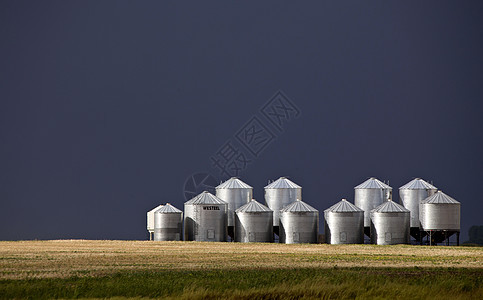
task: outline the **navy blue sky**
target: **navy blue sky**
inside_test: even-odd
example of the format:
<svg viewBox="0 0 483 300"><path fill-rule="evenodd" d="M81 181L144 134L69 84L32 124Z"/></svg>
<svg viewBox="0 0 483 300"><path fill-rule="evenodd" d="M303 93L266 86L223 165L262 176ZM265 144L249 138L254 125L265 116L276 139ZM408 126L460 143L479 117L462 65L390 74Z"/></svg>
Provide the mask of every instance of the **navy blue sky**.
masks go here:
<svg viewBox="0 0 483 300"><path fill-rule="evenodd" d="M390 181L396 199L398 187L415 177L423 177L462 203L462 231L465 238L470 225L483 223L480 187L483 177L483 71L483 3L476 1L408 1L402 2L362 1L288 3L277 1L228 2L170 1L1 1L0 6L0 239L44 239L67 238L109 239L146 239L146 211L161 203L169 202L182 209L184 181L195 172L204 172L219 175L209 159L255 115L265 120L258 110L281 89L300 110L299 117L286 122L281 133L269 127L278 136L239 174L243 180L254 187L254 197L263 202L263 188L269 181L285 175L303 187L303 200L322 211L344 197L353 202L353 187L371 176Z"/></svg>

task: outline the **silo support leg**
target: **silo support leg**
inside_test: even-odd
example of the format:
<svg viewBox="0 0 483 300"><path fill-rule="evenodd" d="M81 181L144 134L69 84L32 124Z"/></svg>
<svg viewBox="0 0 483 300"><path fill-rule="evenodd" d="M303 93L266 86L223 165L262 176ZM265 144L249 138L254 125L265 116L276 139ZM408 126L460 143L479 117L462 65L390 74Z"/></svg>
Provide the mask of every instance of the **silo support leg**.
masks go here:
<svg viewBox="0 0 483 300"><path fill-rule="evenodd" d="M460 232L458 232L456 233L457 239L457 246L459 246L459 240Z"/></svg>

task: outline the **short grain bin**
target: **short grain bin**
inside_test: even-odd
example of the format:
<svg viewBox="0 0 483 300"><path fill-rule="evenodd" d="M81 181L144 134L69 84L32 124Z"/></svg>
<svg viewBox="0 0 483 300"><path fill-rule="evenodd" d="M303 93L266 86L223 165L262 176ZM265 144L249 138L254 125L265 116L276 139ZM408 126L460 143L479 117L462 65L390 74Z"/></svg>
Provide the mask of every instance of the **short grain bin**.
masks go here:
<svg viewBox="0 0 483 300"><path fill-rule="evenodd" d="M421 223L423 230L460 230L460 210L461 204L451 197L440 191L422 201L420 205L420 213Z"/></svg>
<svg viewBox="0 0 483 300"><path fill-rule="evenodd" d="M249 203L237 209L235 213L235 242L273 242L273 211L267 207L252 199Z"/></svg>
<svg viewBox="0 0 483 300"><path fill-rule="evenodd" d="M371 218L371 243L381 245L406 244L409 244L409 237L410 211L402 206L390 200L372 210L370 214Z"/></svg>
<svg viewBox="0 0 483 300"><path fill-rule="evenodd" d="M440 191L422 201L420 205L420 213L421 229L429 236L429 244L438 243L446 240L449 246L449 238L456 233L457 239L457 245L459 245L460 221L460 213L461 205L458 201L447 195L441 191Z"/></svg>
<svg viewBox="0 0 483 300"><path fill-rule="evenodd" d="M345 199L342 200L324 211L325 225L325 239L327 244L360 244L364 243L364 211Z"/></svg>
<svg viewBox="0 0 483 300"><path fill-rule="evenodd" d="M182 231L183 215L182 211L171 205L168 203L154 212L154 241L177 241L181 240L182 236Z"/></svg>
<svg viewBox="0 0 483 300"><path fill-rule="evenodd" d="M317 243L318 239L319 219L319 211L306 203L299 200L296 201L283 208L280 212L280 238L279 242L288 244L297 243Z"/></svg>
<svg viewBox="0 0 483 300"><path fill-rule="evenodd" d="M227 221L227 203L207 191L205 191L184 204L185 211L184 220L184 240L189 241L212 241L221 242L226 241L226 233L227 229L226 225Z"/></svg>

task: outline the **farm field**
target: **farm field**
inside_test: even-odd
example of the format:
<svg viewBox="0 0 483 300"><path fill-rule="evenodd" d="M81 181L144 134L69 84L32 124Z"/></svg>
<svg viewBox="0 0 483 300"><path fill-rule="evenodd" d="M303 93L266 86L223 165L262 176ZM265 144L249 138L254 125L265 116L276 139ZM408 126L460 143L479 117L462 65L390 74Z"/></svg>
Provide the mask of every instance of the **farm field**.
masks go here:
<svg viewBox="0 0 483 300"><path fill-rule="evenodd" d="M104 298L108 297L215 298L355 298L430 298L483 299L483 247L437 247L398 245L394 246L305 244L301 245L182 242L61 240L60 240L48 241L28 241L0 242L0 298Z"/></svg>

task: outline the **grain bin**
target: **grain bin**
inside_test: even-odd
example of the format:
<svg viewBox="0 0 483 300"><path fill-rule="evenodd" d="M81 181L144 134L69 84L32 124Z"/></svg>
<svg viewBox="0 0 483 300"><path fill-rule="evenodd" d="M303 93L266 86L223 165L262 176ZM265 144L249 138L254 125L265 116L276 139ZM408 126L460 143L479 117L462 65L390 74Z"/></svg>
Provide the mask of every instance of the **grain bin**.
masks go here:
<svg viewBox="0 0 483 300"><path fill-rule="evenodd" d="M227 202L227 219L228 233L233 239L233 227L235 222L234 219L235 210L251 201L253 193L253 188L236 177L233 177L228 180L222 183L216 187L216 196L226 202Z"/></svg>
<svg viewBox="0 0 483 300"><path fill-rule="evenodd" d="M280 210L285 206L292 203L298 199L301 200L302 198L302 187L296 184L290 180L285 177L280 177L279 179L271 183L265 187L265 200L266 204L269 208L273 210L273 221L274 231L278 232L279 221L280 217Z"/></svg>
<svg viewBox="0 0 483 300"><path fill-rule="evenodd" d="M325 239L327 244L359 244L364 243L364 211L358 207L344 199L324 211L325 225Z"/></svg>
<svg viewBox="0 0 483 300"><path fill-rule="evenodd" d="M384 202L392 198L392 188L388 185L373 177L355 187L355 194L354 203L357 207L361 208L364 212L364 221L365 233L369 236L369 229L371 225L370 216L370 211L380 205Z"/></svg>
<svg viewBox="0 0 483 300"><path fill-rule="evenodd" d="M273 211L267 207L252 199L250 202L237 209L235 212L235 242L273 242Z"/></svg>
<svg viewBox="0 0 483 300"><path fill-rule="evenodd" d="M460 208L461 204L457 201L439 190L438 192L422 201L420 205L420 217L422 229L426 231L433 230L443 230L460 231Z"/></svg>
<svg viewBox="0 0 483 300"><path fill-rule="evenodd" d="M154 212L154 241L177 241L181 240L182 234L182 226L183 220L182 211L167 203L166 205L160 208Z"/></svg>
<svg viewBox="0 0 483 300"><path fill-rule="evenodd" d="M411 234L414 238L419 239L420 237L420 227L419 210L420 202L430 196L431 196L437 192L437 188L420 178L417 178L404 185L399 188L399 199L401 204L410 211L410 230Z"/></svg>
<svg viewBox="0 0 483 300"><path fill-rule="evenodd" d="M381 245L406 244L409 244L410 214L409 210L391 200L390 200L380 205L371 211L370 215L371 217L371 243Z"/></svg>
<svg viewBox="0 0 483 300"><path fill-rule="evenodd" d="M184 204L185 211L184 220L184 240L189 241L215 241L219 242L226 241L227 203L207 191L205 191Z"/></svg>
<svg viewBox="0 0 483 300"><path fill-rule="evenodd" d="M160 208L164 206L165 205L160 205L156 207L147 212L147 229L149 236L149 240L153 240L154 236L154 212Z"/></svg>
<svg viewBox="0 0 483 300"><path fill-rule="evenodd" d="M280 210L280 238L279 242L288 244L297 243L317 243L318 239L319 219L319 211L307 204L297 199L297 200Z"/></svg>

